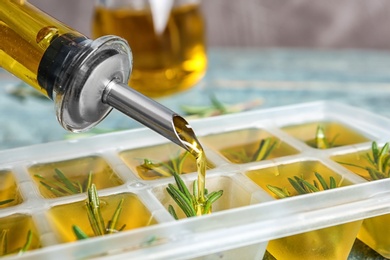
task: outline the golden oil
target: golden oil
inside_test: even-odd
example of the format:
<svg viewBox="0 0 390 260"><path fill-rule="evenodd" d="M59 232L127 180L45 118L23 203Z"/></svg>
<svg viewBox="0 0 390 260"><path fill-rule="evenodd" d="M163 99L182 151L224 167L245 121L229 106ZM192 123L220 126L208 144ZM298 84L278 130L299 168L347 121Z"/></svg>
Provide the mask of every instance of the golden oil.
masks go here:
<svg viewBox="0 0 390 260"><path fill-rule="evenodd" d="M316 132L317 128L319 125L323 127L326 139L329 141L334 140L334 144L333 147L356 144L366 142L370 140L364 136L356 131L346 126L336 122L324 121L322 122L313 122L305 124L297 125L293 125L281 128L286 132L292 136L304 142L308 145L312 147L316 148L315 142Z"/></svg>
<svg viewBox="0 0 390 260"><path fill-rule="evenodd" d="M315 176L315 172L318 172L323 178L327 183L330 177L332 177L335 179L337 187L351 185L352 183L330 169L318 161L304 161L302 162L298 162L287 164L283 164L271 167L264 168L260 169L251 170L245 173L248 177L263 189L271 195L278 199L279 198L267 188L267 184L281 188L286 188L290 192L291 196L298 195L297 191L293 188L287 178L292 178L295 176L300 177L309 182L309 183L313 183L314 180L318 181Z"/></svg>
<svg viewBox="0 0 390 260"><path fill-rule="evenodd" d="M136 90L150 97L157 97L174 93L192 87L204 76L207 65L207 61L204 34L203 18L198 5L190 4L174 7L169 18L166 29L159 35L154 30L152 18L150 10L133 10L129 7L124 7L113 9L107 7L97 6L95 10L93 21L93 36L98 37L104 35L116 35L126 39L131 47L134 59L133 70L130 78L129 85Z"/></svg>
<svg viewBox="0 0 390 260"><path fill-rule="evenodd" d="M129 230L155 224L157 224L151 213L142 203L136 195L131 193L123 193L100 197L100 207L102 216L105 221L105 225L107 226L107 222L111 219L120 201L123 199L123 204L121 213L117 223L119 227L125 226L123 230ZM79 201L77 202L55 206L50 209L47 214L49 220L58 238L62 242L69 242L77 240L75 234L73 233L72 226L76 225L82 229L89 237L93 237L94 233L89 222L86 208L85 201Z"/></svg>
<svg viewBox="0 0 390 260"><path fill-rule="evenodd" d="M0 205L0 208L4 208L12 206L17 205L23 202L23 200L20 193L18 188L14 177L11 171L3 170L5 171L0 171L0 202L2 201L6 201L11 199L13 200L8 203L6 203L2 205Z"/></svg>
<svg viewBox="0 0 390 260"><path fill-rule="evenodd" d="M358 152L354 153L351 153L333 156L330 158L334 161L339 163L344 167L356 174L369 181L373 180L372 179L367 169L361 168L362 167L372 167L372 166L367 159L367 154L371 154L371 150L367 150ZM360 167L352 166L354 165L358 165ZM354 164L352 165L347 165L349 164Z"/></svg>
<svg viewBox="0 0 390 260"><path fill-rule="evenodd" d="M271 152L265 159L271 159L296 154L298 151L279 139L260 129L246 129L244 130L234 131L218 134L209 135L200 139L215 150L218 150L220 154L233 163L239 164L251 162L255 161L254 156L260 145L261 141L270 138L271 142L269 143L275 143L275 145Z"/></svg>
<svg viewBox="0 0 390 260"><path fill-rule="evenodd" d="M380 254L386 258L390 258L390 239L387 234L390 232L390 228L388 224L390 220L390 214L369 218L364 220L360 230L358 234L358 238L367 245ZM360 151L360 152L338 155L331 157L331 159L339 163L344 167L348 169L352 172L360 176L368 181L372 181L373 180L367 169L364 167L372 167L372 165L367 159L368 154L372 155L371 149ZM357 167L352 165L357 165Z"/></svg>
<svg viewBox="0 0 390 260"><path fill-rule="evenodd" d="M305 259L321 259L325 260L330 259L347 259L352 247L361 224L361 221L352 222L344 224L307 232L283 238L272 240L268 243L267 250L269 252L277 259L298 259L296 260Z"/></svg>
<svg viewBox="0 0 390 260"><path fill-rule="evenodd" d="M275 258L280 259L347 259L349 253L361 225L361 221L358 221L349 223L321 229L307 232L274 240L269 242L267 249ZM324 165L317 161L306 161L299 162L249 171L245 174L253 181L276 199L280 199L266 187L269 185L287 189L290 195L294 196L298 195L297 191L293 188L287 178L293 178L294 176L301 177L310 183L317 180L314 173L318 171L327 183L331 176L335 179L337 187L351 185L350 181L344 179L339 175Z"/></svg>
<svg viewBox="0 0 390 260"><path fill-rule="evenodd" d="M215 191L220 190L227 191L226 197L225 194L212 205L212 212L217 212L247 206L251 204L261 202L257 199L254 199L251 192L250 192L229 177L225 176L220 176L216 177L207 178L207 189L210 191ZM165 186L156 186L153 190L154 194L167 209L169 205L172 205L179 219L183 219L187 217L181 209L167 192ZM192 190L189 188L190 192Z"/></svg>
<svg viewBox="0 0 390 260"><path fill-rule="evenodd" d="M358 238L371 248L386 258L390 258L390 238L388 235L390 231L390 228L388 224L390 220L390 213L385 215L379 216L371 218L365 219L358 234Z"/></svg>
<svg viewBox="0 0 390 260"><path fill-rule="evenodd" d="M177 134L182 143L186 145L190 154L196 159L197 171L198 176L197 181L198 188L197 201L196 211L198 216L202 215L203 209L203 204L205 201L204 193L205 194L206 171L207 161L205 152L199 141L196 137L191 127L189 127L188 123L179 117L173 117L173 124L175 128Z"/></svg>
<svg viewBox="0 0 390 260"><path fill-rule="evenodd" d="M0 66L32 86L44 95L48 96L47 90L38 83L38 73L40 62L45 52L50 45L52 41L61 35L71 33L82 37L82 35L78 34L71 29L48 16L38 9L31 5L27 1L13 0L1 0L0 5Z"/></svg>
<svg viewBox="0 0 390 260"><path fill-rule="evenodd" d="M162 145L147 147L131 150L124 151L120 153L120 156L125 163L135 172L136 172L139 178L146 180L150 180L173 176L170 172L164 165L181 164L181 172L177 172L180 174L184 174L198 171L197 168L196 159L190 154L186 155L186 150L179 148L174 144L164 144ZM164 176L156 171L143 166L145 158L156 164L161 165L159 168L164 171L168 173L168 176ZM207 161L207 169L214 168L214 166L211 162ZM172 167L176 170L178 167Z"/></svg>
<svg viewBox="0 0 390 260"><path fill-rule="evenodd" d="M1 255L4 255L12 253L16 253L23 247L26 242L28 231L32 232L32 238L31 243L28 250L36 249L41 247L38 232L32 219L31 216L23 214L15 214L0 219L0 233L7 233L6 238L2 236L2 239L6 239L6 248L2 247L1 250Z"/></svg>
<svg viewBox="0 0 390 260"><path fill-rule="evenodd" d="M96 185L97 189L101 189L118 186L124 183L120 178L107 163L103 158L96 156L87 157L74 159L63 161L41 164L33 165L28 169L31 177L39 189L41 195L45 198L59 197L41 184L42 179L35 176L36 175L40 175L50 182L51 181L55 182L59 180L55 176L55 169L59 169L70 180L82 184L88 180L88 176L91 171L92 175L92 182Z"/></svg>

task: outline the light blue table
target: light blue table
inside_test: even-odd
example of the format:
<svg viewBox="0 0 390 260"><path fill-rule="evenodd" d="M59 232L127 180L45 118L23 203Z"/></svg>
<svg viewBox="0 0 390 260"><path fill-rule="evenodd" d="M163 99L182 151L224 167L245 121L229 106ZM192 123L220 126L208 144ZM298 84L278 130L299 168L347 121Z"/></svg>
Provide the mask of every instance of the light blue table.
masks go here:
<svg viewBox="0 0 390 260"><path fill-rule="evenodd" d="M386 117L390 117L390 52L384 52L349 50L332 51L318 50L292 50L270 49L266 50L220 49L210 49L209 54L209 67L206 77L197 86L190 90L176 95L158 100L163 104L180 113L181 104L204 105L210 103L209 96L212 92L221 102L231 104L250 101L256 98L260 98L264 101L258 109L321 100L332 100L360 107ZM31 96L24 99L19 99L10 94L16 85L21 84L19 80L0 70L0 150L53 141L60 140L69 135L57 122L52 102ZM103 129L126 129L140 127L140 124L114 111L98 128ZM349 259L383 259L357 241Z"/></svg>
<svg viewBox="0 0 390 260"><path fill-rule="evenodd" d="M288 50L274 49L261 50L229 49L210 49L209 54L209 68L204 80L191 90L159 100L163 104L180 113L182 104L202 105L210 103L209 96L211 92L223 103L231 104L249 101L255 98L261 98L264 103L256 109L321 100L333 100L359 107L390 118L389 100L390 94L390 52L359 51L355 50L327 51ZM53 103L47 100L31 97L20 100L9 94L20 81L4 71L0 70L0 149L5 149L58 140L62 140L68 133L59 126L55 117ZM117 112L112 112L109 117L98 126L99 129L130 129L141 125Z"/></svg>

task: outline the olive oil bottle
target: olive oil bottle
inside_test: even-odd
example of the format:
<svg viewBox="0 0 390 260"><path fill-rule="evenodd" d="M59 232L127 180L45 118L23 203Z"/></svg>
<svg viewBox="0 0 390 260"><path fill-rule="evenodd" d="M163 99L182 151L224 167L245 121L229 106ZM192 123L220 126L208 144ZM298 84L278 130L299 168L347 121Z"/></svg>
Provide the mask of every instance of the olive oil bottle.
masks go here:
<svg viewBox="0 0 390 260"><path fill-rule="evenodd" d="M132 8L131 3L135 1L119 1L114 8L109 5L115 5L115 0L108 4L101 3L95 7L93 22L93 36L97 37L108 34L117 35L127 40L132 49L134 59L133 70L129 83L132 88L150 97L158 97L178 92L194 86L204 75L207 65L203 19L200 9L199 4L185 3L178 6L174 6L170 14L165 30L161 33L155 32L151 12L147 5L148 1L137 1L137 4L144 3L143 8Z"/></svg>
<svg viewBox="0 0 390 260"><path fill-rule="evenodd" d="M77 41L85 40L87 38L63 24L48 16L38 9L24 1L16 0L1 0L0 5L0 67L4 68L36 89L46 96L51 96L50 90L38 83L39 77L40 63L46 51L54 40L59 37L67 35Z"/></svg>

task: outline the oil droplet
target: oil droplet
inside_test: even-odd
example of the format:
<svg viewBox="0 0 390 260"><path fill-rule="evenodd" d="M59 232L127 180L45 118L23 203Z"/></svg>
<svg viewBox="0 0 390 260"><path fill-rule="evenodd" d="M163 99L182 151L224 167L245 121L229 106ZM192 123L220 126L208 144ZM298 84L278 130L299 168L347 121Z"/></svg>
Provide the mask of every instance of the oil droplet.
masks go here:
<svg viewBox="0 0 390 260"><path fill-rule="evenodd" d="M355 154L355 160L360 161L360 155L357 151Z"/></svg>
<svg viewBox="0 0 390 260"><path fill-rule="evenodd" d="M169 80L171 80L175 78L176 77L176 73L175 70L171 69L167 69L166 71L165 69L165 77Z"/></svg>
<svg viewBox="0 0 390 260"><path fill-rule="evenodd" d="M48 26L43 28L38 32L38 33L36 37L36 43L37 43L41 46L47 45L47 46L51 43L52 39L56 38L58 35L58 29L54 26Z"/></svg>
<svg viewBox="0 0 390 260"><path fill-rule="evenodd" d="M275 171L274 174L275 176L279 176L280 174L279 169L280 168L276 166L275 168L274 166Z"/></svg>

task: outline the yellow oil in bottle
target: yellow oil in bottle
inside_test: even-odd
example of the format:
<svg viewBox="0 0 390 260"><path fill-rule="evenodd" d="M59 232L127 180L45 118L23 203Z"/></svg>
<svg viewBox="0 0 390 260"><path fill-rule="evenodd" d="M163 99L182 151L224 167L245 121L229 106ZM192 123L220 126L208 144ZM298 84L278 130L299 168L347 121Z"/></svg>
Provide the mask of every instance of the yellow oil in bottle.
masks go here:
<svg viewBox="0 0 390 260"><path fill-rule="evenodd" d="M129 230L155 224L156 222L149 210L145 207L136 195L131 193L123 193L100 197L100 205L102 217L105 221L105 225L107 226L107 222L111 219L120 201L123 199L122 211L118 220L118 227L125 225L124 230ZM86 210L85 201L81 201L57 206L50 209L47 214L50 222L58 238L62 242L69 242L77 240L72 228L73 225L76 225L82 229L89 237L95 236L90 224Z"/></svg>
<svg viewBox="0 0 390 260"><path fill-rule="evenodd" d="M70 181L83 185L88 179L89 173L92 173L92 182L96 185L97 189L101 189L118 186L124 183L115 172L111 168L103 158L95 156L80 158L70 160L34 165L28 169L31 177L39 189L41 195L45 198L50 198L61 197L54 193L41 184L41 180L49 184L54 187L57 187L53 183L58 182L58 177L56 177L55 169L59 169ZM35 175L39 175L45 178L44 179L35 177Z"/></svg>
<svg viewBox="0 0 390 260"><path fill-rule="evenodd" d="M43 94L48 96L47 90L38 83L38 73L40 62L45 52L54 39L62 35L70 33L77 34L76 32L52 18L51 18L38 9L29 4L27 1L15 0L1 0L0 5L0 66L32 86ZM78 34L77 37L84 37Z"/></svg>
<svg viewBox="0 0 390 260"><path fill-rule="evenodd" d="M31 243L27 250L39 249L41 246L38 233L31 217L32 216L21 214L15 214L0 219L0 232L2 235L2 247L0 248L1 256L6 255L13 253L18 253L21 248L25 245L27 239L28 231L32 232L32 236Z"/></svg>
<svg viewBox="0 0 390 260"><path fill-rule="evenodd" d="M12 172L8 171L0 171L0 202L3 202L11 200L13 201L11 201L0 205L0 208L4 208L16 205L22 203L23 200L21 196L17 186L13 175Z"/></svg>
<svg viewBox="0 0 390 260"><path fill-rule="evenodd" d="M330 259L347 259L352 247L361 224L361 221L353 222L326 228L303 233L283 238L272 240L268 243L267 250L277 259L321 259L325 260Z"/></svg>
<svg viewBox="0 0 390 260"><path fill-rule="evenodd" d="M165 31L160 34L156 34L154 30L152 18L150 10L132 10L128 8L112 9L96 6L93 22L93 33L94 37L110 34L117 35L127 40L131 47L134 59L133 70L130 78L129 85L136 90L150 97L156 97L171 94L191 87L199 81L205 73L207 62L204 34L203 21L198 5L182 5L184 6L175 7L172 11Z"/></svg>

